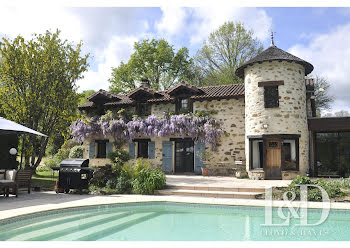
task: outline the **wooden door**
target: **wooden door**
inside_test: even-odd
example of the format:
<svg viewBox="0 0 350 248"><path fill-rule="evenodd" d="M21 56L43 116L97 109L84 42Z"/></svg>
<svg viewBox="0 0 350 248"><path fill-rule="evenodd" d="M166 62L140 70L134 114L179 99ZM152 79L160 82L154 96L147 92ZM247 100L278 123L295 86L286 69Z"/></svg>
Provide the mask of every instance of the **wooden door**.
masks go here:
<svg viewBox="0 0 350 248"><path fill-rule="evenodd" d="M271 139L266 139L266 154L265 175L265 179L282 179L281 170L281 139L279 138L269 138Z"/></svg>

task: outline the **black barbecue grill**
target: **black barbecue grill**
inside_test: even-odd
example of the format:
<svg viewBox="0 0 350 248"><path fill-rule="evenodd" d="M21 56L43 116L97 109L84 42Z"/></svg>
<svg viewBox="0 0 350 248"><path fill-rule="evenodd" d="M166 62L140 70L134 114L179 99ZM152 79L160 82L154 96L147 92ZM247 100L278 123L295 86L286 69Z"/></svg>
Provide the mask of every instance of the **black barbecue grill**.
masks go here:
<svg viewBox="0 0 350 248"><path fill-rule="evenodd" d="M63 189L67 194L70 189L76 189L81 192L83 188L84 189L88 189L89 184L89 180L90 180L92 176L93 170L92 168L88 168L89 163L89 159L64 159L60 164L59 171L58 188L55 193L59 193L61 191L58 189Z"/></svg>

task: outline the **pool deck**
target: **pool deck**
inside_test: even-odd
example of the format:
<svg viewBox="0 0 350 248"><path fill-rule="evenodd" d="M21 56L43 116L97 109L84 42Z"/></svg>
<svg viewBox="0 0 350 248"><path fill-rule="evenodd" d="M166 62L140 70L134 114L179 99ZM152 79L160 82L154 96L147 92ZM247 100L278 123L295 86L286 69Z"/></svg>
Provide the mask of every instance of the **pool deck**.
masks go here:
<svg viewBox="0 0 350 248"><path fill-rule="evenodd" d="M153 201L162 202L160 201L187 203L212 204L225 205L248 206L264 206L269 203L265 200L249 199L240 199L218 198L180 196L142 195L110 195L106 196L70 194L57 194L53 191L33 192L29 195L24 191L20 191L17 199L13 196L7 198L0 196L0 220L23 215L45 211L84 206L89 206L107 204L145 202ZM200 176L167 176L167 184L181 184L202 185L206 184L212 186L218 184L222 187L228 187L232 186L241 187L254 187L277 186L282 186L289 183L288 181L256 181L245 179L241 179L218 177L201 178ZM335 202L330 204L332 209L350 209L350 203ZM308 208L322 208L325 206L320 202L308 202ZM277 207L282 206L286 206L284 201L273 201L271 205ZM292 205L298 206L298 202L293 202ZM185 180L181 178L186 177Z"/></svg>

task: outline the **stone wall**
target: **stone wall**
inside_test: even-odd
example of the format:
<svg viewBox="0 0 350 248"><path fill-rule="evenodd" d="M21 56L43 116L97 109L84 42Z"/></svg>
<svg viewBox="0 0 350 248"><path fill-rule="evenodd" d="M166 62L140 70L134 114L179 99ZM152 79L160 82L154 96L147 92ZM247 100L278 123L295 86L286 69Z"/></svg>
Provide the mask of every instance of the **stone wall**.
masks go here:
<svg viewBox="0 0 350 248"><path fill-rule="evenodd" d="M244 127L245 123L244 118L244 98L239 99L219 100L196 102L195 101L193 106L194 112L203 110L208 111L213 110L218 112L212 116L221 122L222 122L222 127L225 133L221 138L217 146L217 151L210 152L211 154L210 162L206 165L211 175L233 175L233 171L232 168L237 160L245 161L244 148ZM154 167L161 169L162 167L162 142L171 140L169 138L180 138L175 136L173 137L152 137L151 140L155 142L155 159L150 159L150 161ZM166 104L152 105L152 114L161 115L165 112L171 111L175 111L175 104ZM92 140L105 138L96 136L85 140L83 144L85 149L84 154L84 158L89 158L89 145ZM97 166L103 166L110 163L108 159L91 158L90 161L90 165ZM128 151L129 149L129 145L125 144L124 149ZM211 151L211 147L206 146L207 151ZM112 137L108 141L113 142ZM137 154L137 146L134 153ZM173 152L173 159L175 157Z"/></svg>
<svg viewBox="0 0 350 248"><path fill-rule="evenodd" d="M175 104L171 103L166 103L162 104L152 104L151 111L152 114L155 115L160 116L167 112L175 112Z"/></svg>
<svg viewBox="0 0 350 248"><path fill-rule="evenodd" d="M212 110L217 111L217 114L211 115L222 123L222 128L225 132L217 146L217 151L211 152L210 163L206 166L209 170L210 175L233 175L233 171L232 169L235 165L235 161L239 160L244 162L245 158L245 136L244 132L245 128L245 124L244 113L245 109L244 98L239 99L219 100L195 102L193 107L194 111L208 111ZM207 146L205 150L211 151L211 148Z"/></svg>
<svg viewBox="0 0 350 248"><path fill-rule="evenodd" d="M300 134L299 145L299 149L300 173L305 175L307 171L309 158L308 155L308 132L306 108L306 90L304 77L305 73L304 68L300 65L293 62L279 61L273 61L254 64L245 68L245 130L246 136L252 135L273 134ZM263 81L271 81L274 80L284 80L284 85L278 86L279 94L279 108L264 108L264 87L258 87L258 82ZM249 141L247 137L245 145L246 150L247 170L249 170ZM269 127L264 128L265 124Z"/></svg>

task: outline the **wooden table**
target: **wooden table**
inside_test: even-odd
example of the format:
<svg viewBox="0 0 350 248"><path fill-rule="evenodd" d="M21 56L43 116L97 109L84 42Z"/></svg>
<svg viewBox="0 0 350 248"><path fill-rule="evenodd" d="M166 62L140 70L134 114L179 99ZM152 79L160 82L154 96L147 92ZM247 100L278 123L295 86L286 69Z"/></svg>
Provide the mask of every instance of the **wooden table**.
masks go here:
<svg viewBox="0 0 350 248"><path fill-rule="evenodd" d="M10 190L8 189L12 188L17 198L17 185L15 181L11 180L0 180L0 189L3 189L4 191L4 195L7 197L9 197L9 192Z"/></svg>

